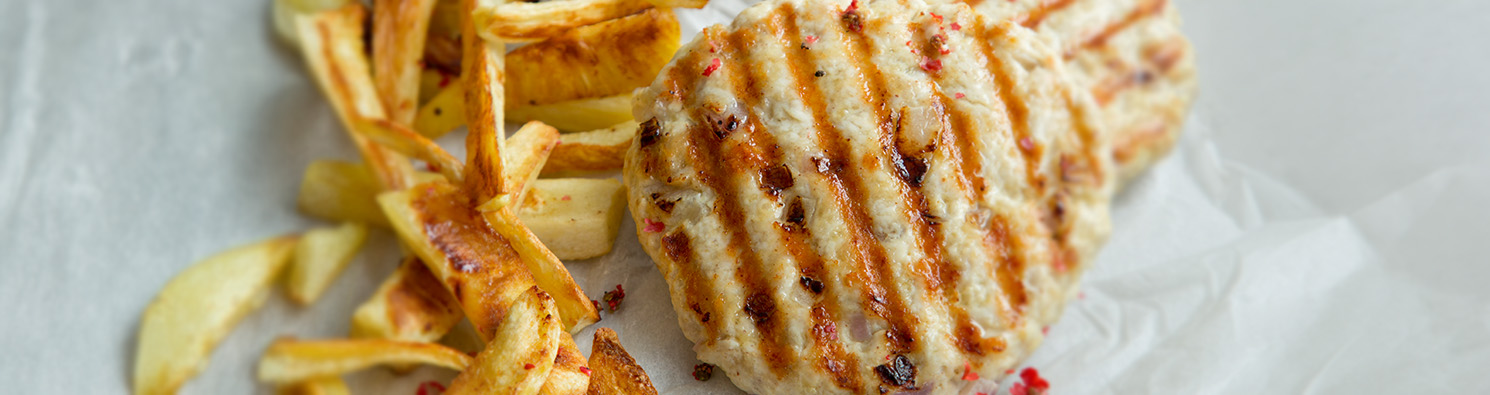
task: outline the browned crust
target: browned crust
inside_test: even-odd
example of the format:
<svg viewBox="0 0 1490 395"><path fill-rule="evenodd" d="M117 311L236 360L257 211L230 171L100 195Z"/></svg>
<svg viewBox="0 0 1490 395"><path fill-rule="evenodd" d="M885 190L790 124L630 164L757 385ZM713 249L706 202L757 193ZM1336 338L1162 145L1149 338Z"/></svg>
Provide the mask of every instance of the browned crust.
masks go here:
<svg viewBox="0 0 1490 395"><path fill-rule="evenodd" d="M646 372L624 348L613 330L609 328L600 328L595 331L589 363L592 370L587 395L655 395L657 392Z"/></svg>

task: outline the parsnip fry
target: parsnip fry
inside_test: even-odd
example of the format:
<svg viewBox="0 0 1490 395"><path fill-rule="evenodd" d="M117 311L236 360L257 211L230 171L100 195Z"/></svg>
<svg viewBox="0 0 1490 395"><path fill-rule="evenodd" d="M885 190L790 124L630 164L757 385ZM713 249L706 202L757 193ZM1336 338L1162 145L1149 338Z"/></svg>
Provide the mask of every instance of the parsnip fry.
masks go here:
<svg viewBox="0 0 1490 395"><path fill-rule="evenodd" d="M431 15L437 0L374 0L373 34L372 42L374 63L373 72L376 85L389 119L399 124L407 125L412 123L418 107L419 77Z"/></svg>
<svg viewBox="0 0 1490 395"><path fill-rule="evenodd" d="M350 391L344 380L337 376L325 376L282 386L277 389L277 395L349 395Z"/></svg>
<svg viewBox="0 0 1490 395"><path fill-rule="evenodd" d="M442 175L453 182L459 182L463 176L463 163L454 157L437 144L425 137L402 125L383 119L364 119L358 121L359 130L375 141L402 154L415 157L438 166Z"/></svg>
<svg viewBox="0 0 1490 395"><path fill-rule="evenodd" d="M500 320L515 299L526 289L536 284L521 256L510 241L490 228L460 189L448 183L437 182L420 185L405 191L383 193L379 199L395 230L408 247L421 258L434 276L453 296L483 339L489 339Z"/></svg>
<svg viewBox="0 0 1490 395"><path fill-rule="evenodd" d="M599 320L598 311L572 277L561 261L526 227L520 221L509 206L508 208L483 213L489 226L504 239L519 256L518 261L525 265L538 286L552 296L561 315L566 329L572 334Z"/></svg>
<svg viewBox="0 0 1490 395"><path fill-rule="evenodd" d="M654 78L669 61L680 46L680 33L677 18L670 9L651 9L633 15L567 30L547 40L518 48L507 55L505 89L509 106L542 105L580 99L626 94L638 88L650 85ZM514 3L506 6L520 6L567 3L575 0L566 0L546 3Z"/></svg>
<svg viewBox="0 0 1490 395"><path fill-rule="evenodd" d="M590 380L586 359L579 349L572 336L566 333L560 336L560 342L559 349L554 359L554 366L539 392L540 395L582 395L586 393Z"/></svg>
<svg viewBox="0 0 1490 395"><path fill-rule="evenodd" d="M446 393L451 395L468 394L514 394L529 395L538 393L553 367L555 359L562 337L566 335L563 331L553 299L535 287L523 291L500 322L486 348L477 355L476 362L454 379Z"/></svg>
<svg viewBox="0 0 1490 395"><path fill-rule="evenodd" d="M300 210L306 214L328 220L358 222L387 227L387 218L377 203L376 198L381 189L375 176L363 164L331 160L316 160L306 167L297 201ZM438 174L423 172L416 172L415 177L416 181L425 182L444 179Z"/></svg>
<svg viewBox="0 0 1490 395"><path fill-rule="evenodd" d="M708 2L708 0L647 0L658 8L684 8L699 9L704 7Z"/></svg>
<svg viewBox="0 0 1490 395"><path fill-rule="evenodd" d="M368 235L368 227L360 223L349 222L335 228L319 228L306 232L296 246L294 260L286 280L286 287L289 298L302 305L310 305L327 289L361 248Z"/></svg>
<svg viewBox="0 0 1490 395"><path fill-rule="evenodd" d="M630 146L638 125L635 121L628 121L609 128L562 135L558 143L544 166L542 175L550 175L561 174L565 172L589 172L619 170L623 165L625 153Z"/></svg>
<svg viewBox="0 0 1490 395"><path fill-rule="evenodd" d="M465 125L466 100L464 86L460 81L456 80L448 84L420 108L413 124L414 129L420 134L430 138L437 138L446 134L455 129Z"/></svg>
<svg viewBox="0 0 1490 395"><path fill-rule="evenodd" d="M607 127L632 120L631 107L632 96L628 93L621 95L568 101L544 105L507 107L508 118L514 122L522 122L536 120L563 130L572 131L588 131Z"/></svg>
<svg viewBox="0 0 1490 395"><path fill-rule="evenodd" d="M620 182L614 179L573 178L569 179L540 179L535 182L523 204L517 212L522 223L557 257L564 260L586 259L604 255L612 249L621 225L625 210L624 189Z"/></svg>
<svg viewBox="0 0 1490 395"><path fill-rule="evenodd" d="M464 183L465 189L473 202L485 202L501 194L502 189L502 154L505 140L504 89L501 85L505 79L504 74L505 47L501 42L476 39L476 30L471 13L478 7L478 0L461 0L467 17L463 19L462 81L465 92L465 109L464 114L469 131L466 140L467 158L469 173ZM501 4L501 1L486 0L481 2Z"/></svg>
<svg viewBox="0 0 1490 395"><path fill-rule="evenodd" d="M387 117L371 79L363 42L363 23L367 10L356 2L341 8L296 16L296 28L301 41L301 50L316 81L329 100L356 145L384 189L396 190L405 188L413 183L414 172L411 163L401 155L371 141L357 130L360 119L381 119Z"/></svg>
<svg viewBox="0 0 1490 395"><path fill-rule="evenodd" d="M423 364L462 370L471 364L472 358L464 353L439 344L366 339L354 340L347 339L304 341L289 339L279 339L267 349L258 366L258 379L263 382L276 383L292 383L320 377L341 375L379 365L396 364Z"/></svg>
<svg viewBox="0 0 1490 395"><path fill-rule="evenodd" d="M373 338L417 342L432 342L438 340L457 324L463 316L459 304L444 287L439 280L433 276L423 262L416 258L406 258L391 276L386 279L374 294L355 310L350 336L354 338Z"/></svg>
<svg viewBox="0 0 1490 395"><path fill-rule="evenodd" d="M299 47L299 39L295 24L295 17L300 14L313 13L338 8L346 5L353 0L274 0L272 14L275 30L280 38L293 47Z"/></svg>
<svg viewBox="0 0 1490 395"><path fill-rule="evenodd" d="M537 179L539 173L544 166L560 137L558 130L535 120L526 124L507 140L504 156L503 193L511 198L511 203L521 206L533 180Z"/></svg>
<svg viewBox="0 0 1490 395"><path fill-rule="evenodd" d="M657 391L646 373L622 346L615 332L609 328L598 328L594 335L589 363L592 374L588 394L593 395L656 395Z"/></svg>
<svg viewBox="0 0 1490 395"><path fill-rule="evenodd" d="M532 3L523 2L505 3L497 1L483 0L472 14L481 37L489 41L532 41L557 35L568 29L597 23L633 14L654 6L644 0L569 0Z"/></svg>
<svg viewBox="0 0 1490 395"><path fill-rule="evenodd" d="M186 269L166 284L144 312L139 332L134 369L134 394L173 394L187 380L203 369L212 350L242 318L262 304L270 285L290 260L297 237L286 236L228 250L207 258Z"/></svg>

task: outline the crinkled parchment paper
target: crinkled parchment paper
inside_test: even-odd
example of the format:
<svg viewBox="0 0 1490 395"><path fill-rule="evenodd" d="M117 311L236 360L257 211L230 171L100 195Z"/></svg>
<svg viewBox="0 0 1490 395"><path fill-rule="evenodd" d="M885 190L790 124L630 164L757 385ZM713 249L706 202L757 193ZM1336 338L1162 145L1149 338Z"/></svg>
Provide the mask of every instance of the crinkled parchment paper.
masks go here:
<svg viewBox="0 0 1490 395"><path fill-rule="evenodd" d="M1490 393L1490 260L1478 249L1490 244L1490 87L1489 4L1474 0L1410 2L1383 0L1178 0L1198 53L1202 93L1176 152L1116 198L1112 239L1042 349L1031 360L1062 394L1207 393ZM328 106L303 72L299 58L272 39L267 0L191 1L0 0L0 381L9 393L125 393L129 387L138 317L159 288L187 265L222 249L321 224L295 212L294 198L304 165L317 158L356 158ZM613 254L568 265L592 297L623 283L628 295L621 312L605 315L599 326L613 327L665 394L735 393L725 376L698 383L688 376L697 360L676 325L663 285L628 224ZM269 393L252 380L263 348L277 336L332 337L345 335L352 310L396 264L397 246L388 232L375 232L371 244L317 305L299 309L277 294L230 335L184 392L200 394ZM425 368L403 378L378 369L349 377L358 393L411 394L422 379L448 380L454 373ZM727 21L744 3L717 0L706 10L680 12L687 38L705 24ZM592 328L577 337L587 352Z"/></svg>

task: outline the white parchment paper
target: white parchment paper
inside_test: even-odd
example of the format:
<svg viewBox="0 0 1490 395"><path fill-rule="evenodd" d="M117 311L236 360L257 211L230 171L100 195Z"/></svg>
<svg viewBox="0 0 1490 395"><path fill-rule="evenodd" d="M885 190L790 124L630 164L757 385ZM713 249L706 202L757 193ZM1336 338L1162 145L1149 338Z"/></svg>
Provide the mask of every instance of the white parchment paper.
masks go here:
<svg viewBox="0 0 1490 395"><path fill-rule="evenodd" d="M1061 394L1206 393L1490 393L1490 265L1481 249L1490 241L1490 50L1490 4L1473 0L1407 2L1384 0L1179 0L1198 54L1202 93L1175 153L1118 196L1113 209L1114 234L1085 282L1083 299L1073 301L1031 361ZM275 42L269 29L268 0L37 1L0 0L0 373L1 393L127 393L139 315L161 286L184 267L216 251L320 224L295 212L294 198L304 165L317 158L355 158L330 109L309 81L296 55ZM592 297L623 283L628 295L621 311L603 316L665 394L737 393L722 373L705 383L688 376L697 360L676 325L662 282L627 225L611 255L568 265ZM393 236L381 230L323 300L309 308L297 308L277 294L227 338L185 394L271 393L253 381L258 356L276 336L343 337L352 311L397 263ZM424 368L404 377L376 369L349 377L357 393L411 394L421 380L449 380L453 373ZM745 5L740 1L716 0L705 10L679 12L687 39L703 25L726 21ZM576 337L587 352L591 329Z"/></svg>

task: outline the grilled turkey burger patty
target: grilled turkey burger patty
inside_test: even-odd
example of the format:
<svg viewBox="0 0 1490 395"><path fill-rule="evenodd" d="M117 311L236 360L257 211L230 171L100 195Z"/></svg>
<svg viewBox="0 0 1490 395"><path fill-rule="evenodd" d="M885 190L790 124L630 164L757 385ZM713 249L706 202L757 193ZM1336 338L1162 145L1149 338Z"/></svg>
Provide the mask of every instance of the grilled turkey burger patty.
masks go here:
<svg viewBox="0 0 1490 395"><path fill-rule="evenodd" d="M769 0L747 9L728 27L712 26L683 48L652 85L636 93L634 116L643 123L627 156L624 177L640 240L667 281L680 325L703 361L720 366L741 389L760 394L925 392L954 393L973 384L969 372L991 380L1017 364L1042 340L1041 328L1053 323L1108 231L1107 205L1116 176L1109 144L1090 94L1066 81L1060 56L1024 26L979 16L962 3L907 0L835 1Z"/></svg>

